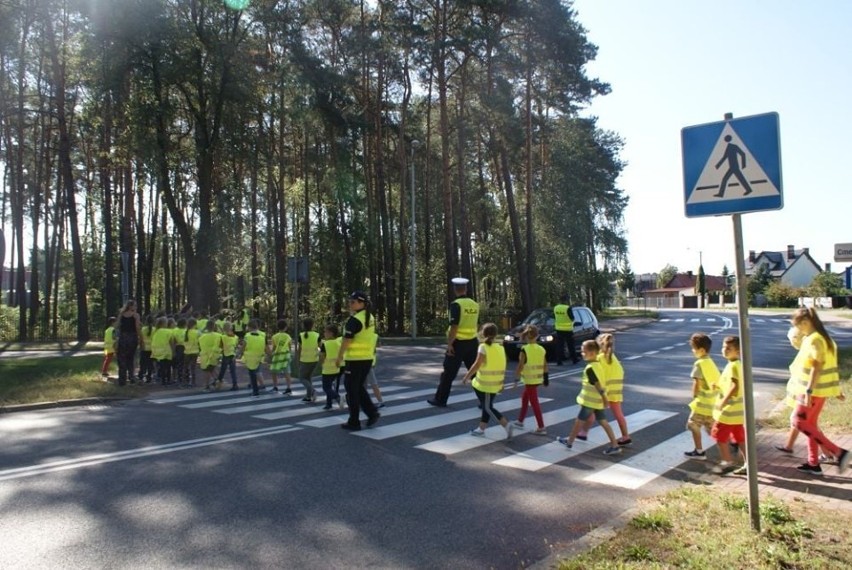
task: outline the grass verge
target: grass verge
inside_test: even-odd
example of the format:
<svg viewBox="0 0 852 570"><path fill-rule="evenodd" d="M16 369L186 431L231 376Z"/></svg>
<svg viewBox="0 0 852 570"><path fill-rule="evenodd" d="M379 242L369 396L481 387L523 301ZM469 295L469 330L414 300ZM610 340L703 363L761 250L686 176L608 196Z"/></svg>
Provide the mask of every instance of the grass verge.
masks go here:
<svg viewBox="0 0 852 570"><path fill-rule="evenodd" d="M616 536L582 555L560 563L559 570L655 568L748 568L757 570L782 568L815 569L852 567L852 514L840 511L814 509L799 503L786 503L773 498L764 498L760 505L762 533L755 533L751 530L747 500L743 497L718 492L712 488L688 485L661 496L646 500L644 512L636 517Z"/></svg>
<svg viewBox="0 0 852 570"><path fill-rule="evenodd" d="M620 307L606 308L596 316L600 320L629 317L659 318L659 313L654 310L649 310L634 308Z"/></svg>
<svg viewBox="0 0 852 570"><path fill-rule="evenodd" d="M139 386L129 386L121 387L102 381L99 372L103 357L102 353L72 357L54 357L19 359L0 359L0 407L4 406L95 397L138 397L147 393L147 388Z"/></svg>

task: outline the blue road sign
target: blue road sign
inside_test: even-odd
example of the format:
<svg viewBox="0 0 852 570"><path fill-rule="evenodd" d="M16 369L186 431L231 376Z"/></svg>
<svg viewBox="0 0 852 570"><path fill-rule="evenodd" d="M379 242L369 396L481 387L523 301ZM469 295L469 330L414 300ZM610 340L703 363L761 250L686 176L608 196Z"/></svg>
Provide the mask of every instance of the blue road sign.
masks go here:
<svg viewBox="0 0 852 570"><path fill-rule="evenodd" d="M779 125L778 113L763 114L682 128L681 135L683 163L685 213L688 217L732 214L779 209L783 207Z"/></svg>

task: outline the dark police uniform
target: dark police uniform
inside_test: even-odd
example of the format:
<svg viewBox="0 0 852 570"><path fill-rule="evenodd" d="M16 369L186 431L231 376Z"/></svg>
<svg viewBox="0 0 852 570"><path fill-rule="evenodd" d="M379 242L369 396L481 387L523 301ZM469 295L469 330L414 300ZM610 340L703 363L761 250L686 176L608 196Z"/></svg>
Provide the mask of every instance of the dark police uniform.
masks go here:
<svg viewBox="0 0 852 570"><path fill-rule="evenodd" d="M426 401L431 405L441 407L446 406L450 393L452 384L456 377L462 363L470 370L476 359L478 347L478 327L479 305L464 292L460 289L466 287L469 281L464 278L453 278L453 282L457 297L449 306L449 315L448 344L454 350L446 352L443 364L444 371L441 376L434 398Z"/></svg>

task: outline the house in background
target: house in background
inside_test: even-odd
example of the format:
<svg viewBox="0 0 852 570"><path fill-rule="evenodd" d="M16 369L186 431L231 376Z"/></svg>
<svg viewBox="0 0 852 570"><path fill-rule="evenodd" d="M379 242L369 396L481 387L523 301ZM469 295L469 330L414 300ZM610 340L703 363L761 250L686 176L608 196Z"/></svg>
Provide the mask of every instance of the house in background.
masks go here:
<svg viewBox="0 0 852 570"><path fill-rule="evenodd" d="M698 300L696 291L697 275L691 271L684 273L678 273L662 288L645 290L644 294L650 306L673 308L693 308L703 306ZM713 293L719 294L727 289L725 278L721 276L705 275L705 289L708 294Z"/></svg>
<svg viewBox="0 0 852 570"><path fill-rule="evenodd" d="M762 251L758 254L751 249L745 263L745 272L748 277L752 277L761 265L766 265L772 278L792 287L805 287L809 285L815 276L821 272L821 266L809 255L809 248L795 249L794 245L788 245L786 251Z"/></svg>

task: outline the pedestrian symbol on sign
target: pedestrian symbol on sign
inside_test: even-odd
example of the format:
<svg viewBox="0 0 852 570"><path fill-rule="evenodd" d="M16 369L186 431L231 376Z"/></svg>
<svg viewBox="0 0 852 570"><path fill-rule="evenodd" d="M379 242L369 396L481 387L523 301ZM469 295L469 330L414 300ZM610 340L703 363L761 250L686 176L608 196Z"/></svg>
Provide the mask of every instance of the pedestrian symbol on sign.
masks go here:
<svg viewBox="0 0 852 570"><path fill-rule="evenodd" d="M723 177L720 185L719 192L713 196L723 198L729 180L731 176L735 176L740 183L745 189L744 195L752 194L752 191L746 178L742 172L739 162L740 157L742 160L742 168L746 168L746 158L745 154L740 147L732 142L732 135L727 135L723 138L727 144L724 155L715 166L718 170L726 161L728 164L728 170Z"/></svg>

